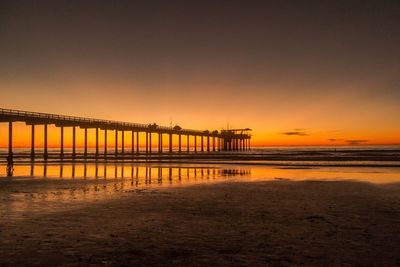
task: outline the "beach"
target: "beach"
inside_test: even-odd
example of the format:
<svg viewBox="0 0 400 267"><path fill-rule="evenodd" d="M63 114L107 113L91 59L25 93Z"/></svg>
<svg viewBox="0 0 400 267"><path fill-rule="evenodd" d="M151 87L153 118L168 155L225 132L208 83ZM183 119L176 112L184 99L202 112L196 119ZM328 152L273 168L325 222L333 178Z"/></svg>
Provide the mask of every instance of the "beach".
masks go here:
<svg viewBox="0 0 400 267"><path fill-rule="evenodd" d="M296 181L277 177L269 181L223 180L213 183L196 183L185 186L157 187L122 187L110 194L100 193L101 197L86 199L77 194L58 202L56 197L51 201L30 201L40 203L29 208L22 208L23 212L4 213L0 220L0 266L150 266L188 266L291 266L296 265L313 266L330 265L353 266L395 266L400 264L400 197L400 183L377 183L341 180L333 181L306 180ZM37 185L38 191L46 187L46 194L61 194L62 190L77 191L93 186L90 181L84 182L69 180L60 183L50 180ZM12 191L20 197L29 198L29 191L8 182L2 184L4 190ZM114 187L120 182L110 181ZM40 200L41 194L35 196Z"/></svg>
<svg viewBox="0 0 400 267"><path fill-rule="evenodd" d="M2 0L0 4L0 92L0 267L175 266L371 266L382 267L400 265L400 1L70 1Z"/></svg>

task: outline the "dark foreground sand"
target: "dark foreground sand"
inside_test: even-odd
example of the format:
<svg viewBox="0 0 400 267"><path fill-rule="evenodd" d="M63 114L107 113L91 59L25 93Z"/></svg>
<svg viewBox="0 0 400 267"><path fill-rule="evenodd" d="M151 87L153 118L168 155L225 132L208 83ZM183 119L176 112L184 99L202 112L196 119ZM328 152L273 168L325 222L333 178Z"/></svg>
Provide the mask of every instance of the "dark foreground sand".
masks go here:
<svg viewBox="0 0 400 267"><path fill-rule="evenodd" d="M70 209L46 215L34 214L23 220L12 220L8 223L2 218L0 228L0 266L28 265L33 266L115 266L168 265L185 266L189 265L216 266L242 265L253 266L290 266L295 265L318 266L326 265L363 266L391 266L400 265L400 184L376 185L354 182L305 182L273 181L256 183L226 183L166 189L154 189L121 193L117 199L84 204L79 209Z"/></svg>

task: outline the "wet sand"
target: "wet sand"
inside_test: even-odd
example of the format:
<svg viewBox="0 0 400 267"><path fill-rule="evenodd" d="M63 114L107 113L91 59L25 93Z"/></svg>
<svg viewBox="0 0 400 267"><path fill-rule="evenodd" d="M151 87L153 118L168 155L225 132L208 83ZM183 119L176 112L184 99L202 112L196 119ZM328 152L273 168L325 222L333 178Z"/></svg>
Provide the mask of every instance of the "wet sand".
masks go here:
<svg viewBox="0 0 400 267"><path fill-rule="evenodd" d="M29 213L23 219L0 218L0 266L28 265L33 266L147 266L151 265L198 266L290 266L295 265L318 266L324 265L393 266L400 265L400 188L400 184L386 184L382 185L347 181L298 181L277 180L264 182L224 182L216 184L195 185L186 187L135 189L119 192L113 199L103 199L85 202L49 213Z"/></svg>

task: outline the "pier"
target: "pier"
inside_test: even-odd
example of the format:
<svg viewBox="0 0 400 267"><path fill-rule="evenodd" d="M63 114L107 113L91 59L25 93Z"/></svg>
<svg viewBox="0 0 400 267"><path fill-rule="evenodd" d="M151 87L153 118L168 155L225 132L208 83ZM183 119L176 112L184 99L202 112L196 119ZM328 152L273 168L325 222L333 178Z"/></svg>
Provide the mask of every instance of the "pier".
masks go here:
<svg viewBox="0 0 400 267"><path fill-rule="evenodd" d="M149 155L153 154L192 153L199 153L227 151L242 151L250 149L251 129L247 128L239 129L229 129L218 131L184 129L179 126L161 126L154 123L150 124L145 124L99 119L53 114L7 109L0 109L0 122L4 123L8 123L8 158L13 158L13 122L22 122L31 127L31 143L30 158L41 157L45 159L49 158L48 145L48 125L55 125L60 131L60 147L59 158L66 156L64 142L64 132L65 128L72 128L72 151L70 155L73 158L77 157L77 148L76 143L77 135L76 130L79 128L84 130L84 138L83 157L114 157L143 154ZM43 148L42 156L37 154L35 144L35 126L42 125L44 133ZM95 131L95 152L89 153L88 146L88 131ZM115 137L114 152L111 152L108 147L107 136L107 131L115 131ZM131 132L131 142L130 149L126 149L125 138L125 132ZM104 135L104 149L101 153L99 145L99 136L102 131ZM152 140L154 135L158 136L158 147L157 151L153 151ZM168 135L168 149L163 151L163 135ZM173 139L174 135L178 137L177 151L172 150L174 146ZM145 133L145 140L139 140L139 133ZM186 137L186 149L182 144L182 137ZM144 143L145 151L140 151L139 146ZM193 141L194 146L192 151L190 151L190 141ZM198 142L200 140L200 149L198 150ZM121 150L118 149L120 144Z"/></svg>

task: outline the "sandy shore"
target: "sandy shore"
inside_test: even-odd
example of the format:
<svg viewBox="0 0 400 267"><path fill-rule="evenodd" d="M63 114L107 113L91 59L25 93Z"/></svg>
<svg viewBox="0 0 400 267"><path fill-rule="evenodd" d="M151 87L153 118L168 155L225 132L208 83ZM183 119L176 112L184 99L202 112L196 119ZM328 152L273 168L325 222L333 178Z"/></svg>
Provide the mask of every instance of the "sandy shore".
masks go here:
<svg viewBox="0 0 400 267"><path fill-rule="evenodd" d="M33 266L120 266L145 265L206 266L210 265L285 266L299 265L314 266L330 265L365 266L400 266L400 184L378 185L356 182L298 182L278 181L250 183L228 182L209 185L198 185L180 188L136 190L120 193L116 199L96 201L50 214L32 214L21 220L0 218L0 266L28 265Z"/></svg>

